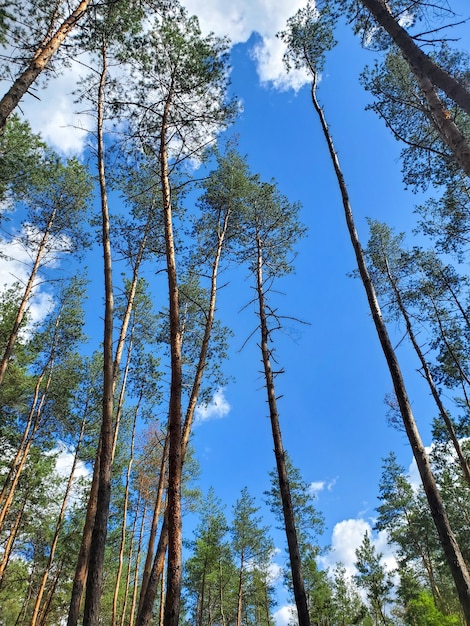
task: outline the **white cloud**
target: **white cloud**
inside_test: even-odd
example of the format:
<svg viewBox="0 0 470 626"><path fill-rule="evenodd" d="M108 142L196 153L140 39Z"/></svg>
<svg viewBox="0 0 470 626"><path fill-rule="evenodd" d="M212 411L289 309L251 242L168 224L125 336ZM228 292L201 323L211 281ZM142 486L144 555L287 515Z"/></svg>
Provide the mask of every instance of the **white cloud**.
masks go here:
<svg viewBox="0 0 470 626"><path fill-rule="evenodd" d="M310 494L315 496L320 492L324 490L326 484L325 481L318 481L316 482L312 482L309 486L309 490Z"/></svg>
<svg viewBox="0 0 470 626"><path fill-rule="evenodd" d="M19 234L10 241L0 241L0 289L9 288L19 281L21 290L23 290L25 285L28 280L30 273L31 262L34 251L27 248L23 242L23 238L28 228L26 224ZM33 295L29 303L29 316L30 324L41 322L54 305L52 297L40 283L40 278L38 277L35 282ZM31 239L30 234L28 232L28 238Z"/></svg>
<svg viewBox="0 0 470 626"><path fill-rule="evenodd" d="M231 407L224 395L224 390L221 388L214 393L211 401L207 404L200 405L196 408L195 415L195 419L196 423L200 423L206 421L214 419L220 419L226 416L230 411Z"/></svg>
<svg viewBox="0 0 470 626"><path fill-rule="evenodd" d="M275 626L288 626L291 624L297 623L296 614L296 609L294 605L284 605L277 611L274 614Z"/></svg>
<svg viewBox="0 0 470 626"><path fill-rule="evenodd" d="M65 492L65 487L69 479L72 470L75 454L64 442L59 441L56 447L50 451L50 455L57 455L55 470L61 480L61 488ZM78 460L74 469L72 486L68 498L67 504L69 507L78 503L83 496L84 490L88 489L89 482L92 476L92 470L85 465L82 461Z"/></svg>
<svg viewBox="0 0 470 626"><path fill-rule="evenodd" d="M391 571L396 568L396 561L392 547L389 543L387 533L383 531L374 534L370 523L366 520L361 518L344 520L336 524L333 530L332 536L331 549L327 554L319 558L320 563L326 568L333 567L336 563L341 562L350 576L355 574L356 551L362 543L365 533L368 533L376 550L383 554L382 561L387 570Z"/></svg>
<svg viewBox="0 0 470 626"><path fill-rule="evenodd" d="M56 472L62 477L68 479L72 468L75 455L64 443L60 442L57 447L53 449L52 454L58 453L56 464ZM76 465L74 472L74 478L78 479L81 478L89 478L91 475L91 471L83 462L79 460Z"/></svg>
<svg viewBox="0 0 470 626"><path fill-rule="evenodd" d="M309 484L309 491L312 496L318 496L319 493L325 489L331 491L336 483L337 479L338 478L334 478L327 483L326 481L315 481Z"/></svg>
<svg viewBox="0 0 470 626"><path fill-rule="evenodd" d="M276 37L277 33L285 28L287 20L305 5L305 0L297 0L289 2L282 0L274 0L270 3L263 0L241 0L228 6L224 0L212 0L202 4L199 0L182 0L189 12L198 16L203 34L213 32L219 36L228 36L233 44L247 42L253 33L258 33L261 39L255 46L252 52L253 57L257 64L257 70L262 83L270 83L279 89L292 89L297 90L309 81L307 73L303 71L293 71L287 74L282 61L285 50L284 44Z"/></svg>
<svg viewBox="0 0 470 626"><path fill-rule="evenodd" d="M70 67L64 68L63 72L52 77L44 88L35 86L24 96L15 112L29 122L34 133L40 133L45 141L61 153L68 156L82 153L85 145L86 130L90 128L91 118L86 115L78 115L79 110L86 107L75 103L73 93L76 89L81 78L85 76L87 72L82 65L72 61ZM0 92L4 94L11 85L6 81L0 81Z"/></svg>
<svg viewBox="0 0 470 626"><path fill-rule="evenodd" d="M287 74L283 61L283 56L286 48L284 43L274 36L264 36L260 43L256 44L252 51L252 58L256 61L258 74L262 84L271 84L276 88L282 91L290 89L297 91L303 86L312 81L305 69L293 69Z"/></svg>
<svg viewBox="0 0 470 626"><path fill-rule="evenodd" d="M306 73L302 71L292 71L287 75L283 65L284 44L276 37L276 33L284 29L288 18L305 4L305 0L274 0L270 2L263 0L240 0L229 5L223 0L212 0L202 3L198 0L182 0L189 13L198 16L203 34L212 32L221 37L228 36L232 44L247 42L253 33L259 33L260 39L252 49L252 55L257 65L258 74L261 82L283 90L292 89L297 90L309 81ZM86 132L94 126L93 118L79 112L87 106L75 103L73 93L77 88L80 79L88 73L85 65L72 61L70 67L65 68L62 73L51 78L46 88L32 87L22 100L17 112L29 121L34 132L41 133L46 142L65 155L81 154L85 148ZM7 81L0 81L0 93L5 93L11 84Z"/></svg>

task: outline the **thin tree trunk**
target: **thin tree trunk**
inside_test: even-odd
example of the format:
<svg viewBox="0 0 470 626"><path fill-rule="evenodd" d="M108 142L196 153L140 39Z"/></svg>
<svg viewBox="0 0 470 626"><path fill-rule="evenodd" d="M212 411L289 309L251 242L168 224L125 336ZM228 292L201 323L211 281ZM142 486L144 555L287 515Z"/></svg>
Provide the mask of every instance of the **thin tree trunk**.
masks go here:
<svg viewBox="0 0 470 626"><path fill-rule="evenodd" d="M223 575L222 562L223 561L219 560L219 594L220 612L221 616L222 626L226 626L226 622L223 605Z"/></svg>
<svg viewBox="0 0 470 626"><path fill-rule="evenodd" d="M28 459L30 450L36 435L42 422L42 411L52 379L53 369L53 362L46 364L50 367L47 380L38 406L37 402L39 395L40 385L43 379L42 377L39 378L36 385L33 403L28 419L28 423L31 422L33 430L29 431L29 435L21 451L21 455L14 469L8 492L4 499L3 505L0 511L0 530L2 529L7 514L13 501L17 486Z"/></svg>
<svg viewBox="0 0 470 626"><path fill-rule="evenodd" d="M237 609L236 626L241 626L242 614L243 589L243 579L244 557L244 553L242 548L240 563L239 576L238 584L237 605Z"/></svg>
<svg viewBox="0 0 470 626"><path fill-rule="evenodd" d="M91 0L82 0L74 11L62 23L56 31L47 41L43 41L41 47L37 50L28 66L15 81L8 91L0 101L0 133L4 127L8 118L31 86L45 68L53 56L70 32L86 12Z"/></svg>
<svg viewBox="0 0 470 626"><path fill-rule="evenodd" d="M160 586L160 596L159 615L159 619L158 626L163 626L164 615L165 593L165 576L164 563L163 563Z"/></svg>
<svg viewBox="0 0 470 626"><path fill-rule="evenodd" d="M41 262L45 254L47 245L56 214L56 208L54 208L50 215L44 232L37 250L33 267L31 271L20 303L17 312L9 338L0 362L0 386L3 382L7 367L22 324L28 303L30 297L33 289L35 280L40 267Z"/></svg>
<svg viewBox="0 0 470 626"><path fill-rule="evenodd" d="M134 577L132 599L129 615L129 626L133 626L135 619L135 611L137 603L137 597L139 577L140 559L142 551L143 539L146 524L145 524L147 512L147 502L144 497L144 506L142 514L142 518L140 527L137 551L134 570ZM121 622L121 626L125 626L124 610ZM136 513L136 522L137 520L137 511ZM129 568L129 576L130 574L130 566ZM129 559L129 566L131 564Z"/></svg>
<svg viewBox="0 0 470 626"><path fill-rule="evenodd" d="M387 258L384 258L387 272L388 279L395 295L398 307L404 319L409 337L422 366L424 375L429 387L434 400L447 429L459 462L466 483L470 488L470 469L459 442L451 420L447 411L444 406L439 393L434 382L430 368L420 347L415 336L409 315L404 304L395 281L391 274Z"/></svg>
<svg viewBox="0 0 470 626"><path fill-rule="evenodd" d="M79 458L79 453L84 434L86 422L86 412L82 421L80 433L75 452L71 470L57 521L53 539L49 552L48 562L44 571L34 605L32 616L30 622L30 626L36 626L43 596L52 566L59 537L65 515L68 499L72 488L74 475Z"/></svg>
<svg viewBox="0 0 470 626"><path fill-rule="evenodd" d="M98 450L93 470L93 474L88 499L86 515L82 534L82 538L75 571L68 616L67 626L77 626L83 594L86 583L88 570L89 550L90 550L93 527L96 512L98 493L98 483L101 443L101 439L98 444Z"/></svg>
<svg viewBox="0 0 470 626"><path fill-rule="evenodd" d="M273 373L270 362L270 352L268 344L269 332L267 321L263 277L263 260L262 243L258 234L257 237L257 264L256 287L258 296L261 339L261 350L268 398L268 402L274 447L282 505L292 576L292 582L299 626L310 626L310 620L301 563L300 552L295 524L294 513L285 461L275 390Z"/></svg>
<svg viewBox="0 0 470 626"><path fill-rule="evenodd" d="M119 552L118 570L116 576L115 588L113 598L112 617L111 622L112 626L117 625L119 590L123 566L126 537L127 523L127 514L129 498L131 472L134 459L135 439L136 425L143 394L141 391L135 410L131 440L131 446L126 475L125 494L122 514L121 537ZM125 613L125 607L122 612Z"/></svg>
<svg viewBox="0 0 470 626"><path fill-rule="evenodd" d="M158 588L159 580L162 578L166 552L168 544L168 508L166 507L158 544L146 592L136 620L136 626L149 626L152 618L153 608Z"/></svg>
<svg viewBox="0 0 470 626"><path fill-rule="evenodd" d="M67 626L77 626L80 607L87 576L89 554L91 542L91 535L96 511L99 468L99 459L101 452L101 443L99 443L90 493L79 556L77 563L71 597ZM126 308L117 342L113 366L113 396L115 391L119 374L119 369L130 319L134 303L138 277L138 273L145 249L149 224L148 220L143 240L139 248L133 272L132 280L128 295ZM117 432L113 438L113 459L117 440Z"/></svg>
<svg viewBox="0 0 470 626"><path fill-rule="evenodd" d="M140 615L147 591L148 583L152 573L152 565L154 558L155 541L159 518L160 518L161 506L164 490L167 458L169 443L169 438L166 434L163 451L156 497L151 526L144 569L142 575L142 579L139 599L138 612Z"/></svg>
<svg viewBox="0 0 470 626"><path fill-rule="evenodd" d="M448 146L461 169L465 172L467 176L470 176L470 149L467 138L465 137L451 118L442 101L437 94L431 80L426 76L417 75L416 78L419 86L429 106L429 111L427 115L435 129L444 143Z"/></svg>
<svg viewBox="0 0 470 626"><path fill-rule="evenodd" d="M124 594L121 613L121 617L119 622L120 626L124 626L126 622L126 616L128 600L130 585L135 536L137 526L141 497L139 492L132 528L131 539L127 556L127 563ZM134 606L132 606L129 618L129 626L131 626L133 619L132 613ZM140 553L140 543L139 544L137 557ZM137 576L138 568L138 562L135 569ZM145 503L144 508L143 519L145 515ZM141 533L142 531L142 523L141 525ZM140 536L140 541L142 537Z"/></svg>
<svg viewBox="0 0 470 626"><path fill-rule="evenodd" d="M2 560L0 564L0 589L2 586L5 571L9 561L13 548L14 543L18 533L26 504L26 498L25 498L21 507L18 511L14 521L12 525L7 539L4 545L3 550L3 555Z"/></svg>
<svg viewBox="0 0 470 626"><path fill-rule="evenodd" d="M387 32L401 51L412 71L418 77L427 76L433 84L440 89L470 116L470 93L465 86L437 64L417 46L410 35L398 23L391 13L384 0L361 0L362 4L369 10L376 20Z"/></svg>
<svg viewBox="0 0 470 626"><path fill-rule="evenodd" d="M438 490L429 459L423 444L414 418L399 364L388 333L368 270L355 226L346 185L323 112L316 98L316 73L314 73L311 94L314 107L319 117L341 193L346 221L361 278L366 292L371 313L390 373L405 428L421 478L431 512L449 568L452 574L466 620L470 625L470 575L449 522L443 501Z"/></svg>
<svg viewBox="0 0 470 626"><path fill-rule="evenodd" d="M207 355L215 313L218 271L231 211L229 209L223 217L221 227L218 233L218 238L214 258L212 264L210 296L205 328L194 379L186 412L182 434L181 449L182 463L184 460L191 431L192 423L206 364ZM150 622L152 609L158 590L158 582L161 573L157 567L158 559L156 554L150 574L150 565L153 552L153 545L149 545L143 577L139 603L139 608L136 626L147 626ZM167 540L163 534L168 532L168 527L165 521L162 525L161 534L162 545L166 545ZM169 440L168 435L165 444L165 450ZM164 476L163 467L160 476ZM150 579L152 584L147 584ZM157 521L154 516L154 524Z"/></svg>
<svg viewBox="0 0 470 626"><path fill-rule="evenodd" d="M106 53L106 46L103 39L102 46L102 55L103 65L99 82L97 133L98 143L98 166L101 202L103 259L104 263L105 308L103 351L103 385L101 439L97 502L90 548L84 610L83 626L98 626L100 613L101 589L111 490L111 475L113 444L113 395L114 389L113 378L113 325L114 307L109 213L105 177L103 131L104 105L104 91L107 72Z"/></svg>

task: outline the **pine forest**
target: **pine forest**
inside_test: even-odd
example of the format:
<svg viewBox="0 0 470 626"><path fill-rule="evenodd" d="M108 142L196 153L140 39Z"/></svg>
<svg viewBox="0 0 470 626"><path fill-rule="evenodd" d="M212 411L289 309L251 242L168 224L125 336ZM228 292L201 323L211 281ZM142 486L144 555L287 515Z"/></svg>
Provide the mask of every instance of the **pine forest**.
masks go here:
<svg viewBox="0 0 470 626"><path fill-rule="evenodd" d="M297 0L293 2L162 0L4 0L0 12L0 626L470 626L470 274L467 268L470 237L470 9L465 0Z"/></svg>

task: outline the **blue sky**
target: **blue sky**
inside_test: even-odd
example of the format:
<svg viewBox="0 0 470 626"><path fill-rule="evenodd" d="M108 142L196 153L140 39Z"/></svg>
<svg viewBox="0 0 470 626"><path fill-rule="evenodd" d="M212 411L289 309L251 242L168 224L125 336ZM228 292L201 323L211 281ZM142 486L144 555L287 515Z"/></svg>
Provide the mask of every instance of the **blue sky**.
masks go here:
<svg viewBox="0 0 470 626"><path fill-rule="evenodd" d="M278 289L286 294L277 298L280 313L308 322L308 326L287 322L285 329L274 336L278 360L285 373L277 379L281 425L285 447L316 495L316 504L325 517L326 531L322 541L336 549L324 560L324 565L340 560L352 566L354 551L374 521L382 459L393 450L404 467L411 465L411 454L405 435L387 426L384 396L391 391L390 379L374 329L361 282L348 276L355 266L336 182L321 132L311 104L308 86L301 87L302 76L291 79L283 73L279 45L274 36L303 2L234 1L228 10L225 2L186 0L187 8L200 16L202 28L232 38L232 91L243 103L243 111L229 135L237 135L240 153L248 155L249 166L265 180L275 179L282 193L303 205L301 218L308 228L308 236L297 245L296 273L279 282ZM245 485L263 507L263 491L267 490L274 458L258 348L254 337L239 351L256 324L253 306L243 307L253 297L244 271L229 276L231 282L220 293L219 316L234 331L226 371L235 379L215 398L217 405L200 412L193 440L201 466L201 488L212 486L227 505L227 515ZM357 80L366 63L373 63L374 54L361 48L348 26L342 24L337 32L338 45L328 56L318 95L325 112L347 182L358 230L364 246L368 236L366 217L382 220L400 230L410 231L414 223L413 209L419 199L402 187L398 145L373 112L363 110L370 99ZM56 147L69 154L83 150L83 134L70 127L77 124L69 94L78 79L75 68L51 83L39 101L26 100L22 106L35 131L41 131ZM435 412L411 354L403 344L398 350L415 413L425 444L429 444L429 426ZM463 0L450 3L468 15L468 4ZM99 336L101 316L88 320ZM383 537L374 537L380 550L389 553ZM397 344L402 336L399 328L389 328ZM12 271L1 260L0 273L4 278ZM276 544L283 549L281 534L276 534ZM279 615L279 625L286 623Z"/></svg>

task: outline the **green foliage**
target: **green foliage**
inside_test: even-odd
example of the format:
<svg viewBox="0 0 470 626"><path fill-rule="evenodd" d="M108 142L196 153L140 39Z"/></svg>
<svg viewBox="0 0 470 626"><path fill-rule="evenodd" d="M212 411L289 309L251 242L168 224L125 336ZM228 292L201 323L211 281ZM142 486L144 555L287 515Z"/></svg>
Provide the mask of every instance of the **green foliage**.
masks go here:
<svg viewBox="0 0 470 626"><path fill-rule="evenodd" d="M422 591L417 597L410 600L407 605L405 615L406 623L415 626L459 626L461 622L458 615L444 615L436 608L432 597L428 592Z"/></svg>
<svg viewBox="0 0 470 626"><path fill-rule="evenodd" d="M287 20L287 29L277 35L287 45L287 50L284 56L284 62L288 71L292 66L296 69L305 68L314 75L324 70L325 54L335 46L336 42L333 35L335 20L335 16L332 12L330 7L326 6L319 9L316 4L308 2L306 7L299 9L296 14Z"/></svg>
<svg viewBox="0 0 470 626"><path fill-rule="evenodd" d="M375 616L378 623L387 624L392 624L386 614L386 606L391 600L391 595L393 584L391 576L385 569L381 562L382 557L382 553L377 553L371 541L369 534L365 533L361 546L356 551L356 566L358 573L354 578L358 586L365 590L372 614Z"/></svg>
<svg viewBox="0 0 470 626"><path fill-rule="evenodd" d="M426 189L431 185L451 189L461 184L461 174L459 165L455 161L453 155L436 130L433 114L408 65L399 51L393 46L382 63L376 62L372 68L366 68L361 77L361 82L374 97L374 102L367 107L373 110L382 118L397 140L406 145L401 153L403 177L405 184L415 190ZM457 77L464 77L469 71L469 54L456 51L443 45L435 57L436 62ZM462 132L470 141L470 122L467 116L449 100L442 96L443 103L448 109L449 115Z"/></svg>
<svg viewBox="0 0 470 626"><path fill-rule="evenodd" d="M7 206L13 205L15 200L21 199L27 192L39 163L43 157L46 146L39 135L32 133L30 126L27 122L20 121L15 114L8 121L3 133L0 133L0 200L7 201Z"/></svg>
<svg viewBox="0 0 470 626"><path fill-rule="evenodd" d="M234 607L233 595L233 582L236 578L236 571L227 537L228 525L220 502L212 488L207 495L201 513L201 520L195 532L195 539L190 543L193 554L186 562L185 567L186 574L185 593L193 622L200 626L210 622L212 616L216 623L221 619L221 615L227 614L227 619L230 619L228 612L230 606Z"/></svg>

